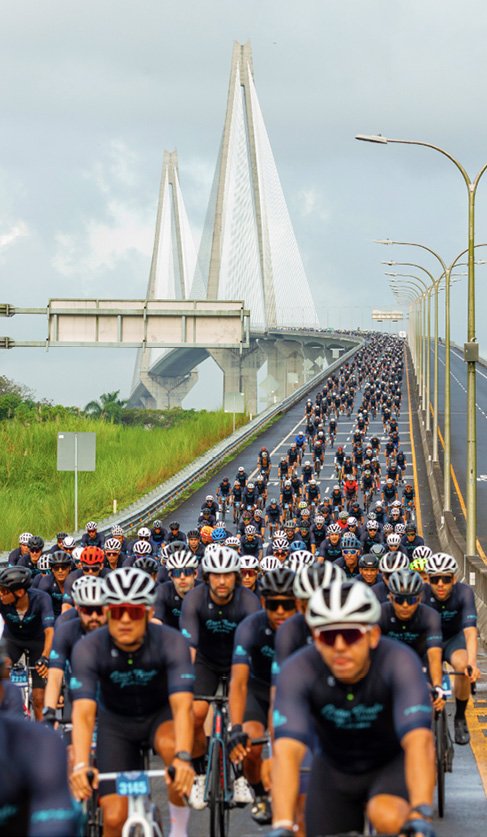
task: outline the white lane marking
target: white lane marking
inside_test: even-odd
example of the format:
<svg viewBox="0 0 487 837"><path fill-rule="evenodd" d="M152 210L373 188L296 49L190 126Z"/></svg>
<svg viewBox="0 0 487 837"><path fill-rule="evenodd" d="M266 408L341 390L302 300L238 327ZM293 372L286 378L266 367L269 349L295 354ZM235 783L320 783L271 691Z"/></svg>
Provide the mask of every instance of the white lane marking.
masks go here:
<svg viewBox="0 0 487 837"><path fill-rule="evenodd" d="M462 354L459 350L454 347L451 347L451 352L458 358L463 362L465 362ZM481 372L477 365L476 367L476 373L486 379L487 379L487 375L485 373ZM434 350L432 350L432 354L434 354Z"/></svg>
<svg viewBox="0 0 487 837"><path fill-rule="evenodd" d="M467 390L463 383L459 380L455 374L450 370L450 377L454 379L456 383L457 383L464 393L467 393ZM480 406L476 401L476 407L483 417L487 420L487 414ZM441 363L445 366L445 361L440 357L439 359Z"/></svg>

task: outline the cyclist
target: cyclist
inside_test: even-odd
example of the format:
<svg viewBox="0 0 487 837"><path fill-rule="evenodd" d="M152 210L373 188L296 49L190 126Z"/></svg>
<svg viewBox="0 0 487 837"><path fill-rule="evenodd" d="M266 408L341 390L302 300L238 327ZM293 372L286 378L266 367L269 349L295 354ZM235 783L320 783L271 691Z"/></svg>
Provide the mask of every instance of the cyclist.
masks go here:
<svg viewBox="0 0 487 837"><path fill-rule="evenodd" d="M124 556L122 555L120 542L116 537L111 537L106 539L104 547L104 552L106 563L106 568L111 570L117 569L123 565Z"/></svg>
<svg viewBox="0 0 487 837"><path fill-rule="evenodd" d="M320 514L316 514L312 525L310 529L310 535L311 551L314 555L320 547L322 542L327 538L327 530L325 524L325 517Z"/></svg>
<svg viewBox="0 0 487 837"><path fill-rule="evenodd" d="M32 701L36 720L41 720L44 697L45 680L48 672L47 667L52 644L54 629L54 617L50 595L31 587L32 574L28 568L20 566L11 566L0 570L0 614L5 622L3 636L7 643L8 656L14 665L24 653L34 668L32 675Z"/></svg>
<svg viewBox="0 0 487 837"><path fill-rule="evenodd" d="M281 482L283 482L287 478L289 471L289 465L287 457L283 456L278 466L278 475Z"/></svg>
<svg viewBox="0 0 487 837"><path fill-rule="evenodd" d="M343 509L343 495L339 484L334 484L331 494L331 504L333 513L336 514Z"/></svg>
<svg viewBox="0 0 487 837"><path fill-rule="evenodd" d="M431 710L427 685L417 656L404 646L380 636L378 625L380 607L372 591L363 584L335 581L328 588L316 590L308 605L307 622L313 632L314 644L293 655L284 665L278 677L274 710L273 791L273 823L276 835L292 835L298 790L299 768L308 746L314 751L308 794L306 824L308 837L354 830L363 831L364 811L377 831L432 836L432 798L434 786L434 750L431 729Z"/></svg>
<svg viewBox="0 0 487 837"><path fill-rule="evenodd" d="M83 535L81 541L81 545L85 547L88 546L96 546L102 548L104 543L104 539L102 535L98 533L97 528L97 523L94 521L89 521L86 525L86 531Z"/></svg>
<svg viewBox="0 0 487 837"><path fill-rule="evenodd" d="M28 545L30 540L33 536L31 532L24 532L19 535L19 545L14 549L10 552L8 559L8 566L15 566L18 562L21 557L29 555L29 549Z"/></svg>
<svg viewBox="0 0 487 837"><path fill-rule="evenodd" d="M243 466L239 466L236 473L235 480L238 481L241 487L244 488L246 484L248 476Z"/></svg>
<svg viewBox="0 0 487 837"><path fill-rule="evenodd" d="M412 485L408 483L404 487L403 491L402 504L405 512L406 518L410 518L415 506L415 494L414 489Z"/></svg>
<svg viewBox="0 0 487 837"><path fill-rule="evenodd" d="M337 447L335 454L334 462L336 477L341 478L345 457L345 453L344 449L341 445Z"/></svg>
<svg viewBox="0 0 487 837"><path fill-rule="evenodd" d="M204 546L201 540L201 532L197 529L192 529L187 532L187 549L199 560L203 557L204 551Z"/></svg>
<svg viewBox="0 0 487 837"><path fill-rule="evenodd" d="M382 544L382 536L380 530L380 525L376 519L369 519L365 526L365 531L362 535L361 539L362 543L362 548L364 553L369 553L371 548L375 544Z"/></svg>
<svg viewBox="0 0 487 837"><path fill-rule="evenodd" d="M61 549L62 549L62 544L64 539L68 533L63 531L59 531L56 536L56 542L47 551L48 554L51 554Z"/></svg>
<svg viewBox="0 0 487 837"><path fill-rule="evenodd" d="M208 509L210 510L212 516L216 519L218 512L218 504L215 499L213 495L210 494L205 497L205 500L201 507L201 511Z"/></svg>
<svg viewBox="0 0 487 837"><path fill-rule="evenodd" d="M388 508L392 506L393 501L397 499L397 488L395 484L394 480L388 477L382 487L382 501Z"/></svg>
<svg viewBox="0 0 487 837"><path fill-rule="evenodd" d="M285 515L291 515L293 506L294 498L294 493L292 488L292 484L290 480L286 479L283 483L280 498L280 504L282 507Z"/></svg>
<svg viewBox="0 0 487 837"><path fill-rule="evenodd" d="M56 624L51 651L49 657L49 669L44 698L43 722L53 724L56 719L56 709L61 693L66 666L70 664L72 652L75 644L84 636L107 623L102 594L102 579L91 576L84 576L76 580L72 589L72 595L76 610L76 618Z"/></svg>
<svg viewBox="0 0 487 837"><path fill-rule="evenodd" d="M260 590L259 577L261 573L260 561L255 556L249 555L242 555L240 558L240 573L243 586L250 590L257 595L260 595Z"/></svg>
<svg viewBox="0 0 487 837"><path fill-rule="evenodd" d="M359 568L358 564L361 552L361 541L353 534L347 532L342 536L340 544L341 550L341 556L336 559L334 564L343 570L348 580L356 580L359 576Z"/></svg>
<svg viewBox="0 0 487 837"><path fill-rule="evenodd" d="M169 580L157 586L154 608L154 618L171 627L179 630L179 623L183 601L185 596L197 583L199 561L189 550L181 549L169 556L166 561L166 569Z"/></svg>
<svg viewBox="0 0 487 837"><path fill-rule="evenodd" d="M88 799L93 791L87 775L90 770L95 775L93 786L98 786L98 772L140 770L140 751L144 742L149 742L165 762L174 766L176 775L173 781L168 778L171 820L179 827L178 833L185 834L189 811L184 806L182 796L190 793L194 775L191 763L192 731L192 688L194 676L187 645L179 633L168 627L150 623L155 596L155 584L148 574L132 567L124 567L113 572L103 582L103 594L108 614L108 626L91 633L74 647L72 657L73 730L72 734L75 763L71 778L72 792L78 800ZM104 819L104 834L109 837L119 834L127 815L127 799L114 794L113 783L109 782L100 786L101 802ZM98 725L95 768L88 763L96 717Z"/></svg>
<svg viewBox="0 0 487 837"><path fill-rule="evenodd" d="M302 467L302 479L303 485L307 485L307 484L313 477L313 466L310 460L305 460L305 461Z"/></svg>
<svg viewBox="0 0 487 837"><path fill-rule="evenodd" d="M299 453L296 441L293 441L287 451L287 458L290 465L293 469L298 463L299 457Z"/></svg>
<svg viewBox="0 0 487 837"><path fill-rule="evenodd" d="M282 509L276 498L271 498L269 503L266 508L265 524L269 526L269 533L272 538L275 531L279 526L282 518Z"/></svg>
<svg viewBox="0 0 487 837"><path fill-rule="evenodd" d="M360 556L358 564L358 567L361 581L370 587L372 587L377 583L379 574L379 560L378 556L372 553L368 553Z"/></svg>
<svg viewBox="0 0 487 837"><path fill-rule="evenodd" d="M318 550L318 556L326 562L329 561L333 561L333 562L341 556L341 548L340 544L341 536L341 527L336 523L332 523L327 528L327 536L322 542Z"/></svg>
<svg viewBox="0 0 487 837"><path fill-rule="evenodd" d="M232 489L231 499L231 503L233 507L233 522L236 523L241 509L242 503L242 497L243 487L239 480L235 480Z"/></svg>
<svg viewBox="0 0 487 837"><path fill-rule="evenodd" d="M150 531L150 541L155 554L165 543L167 534L161 520L155 519L153 523L152 527ZM105 544L105 551L106 549L106 542Z"/></svg>
<svg viewBox="0 0 487 837"><path fill-rule="evenodd" d="M453 668L456 672L463 673L465 677L455 676L454 690L456 703L454 722L455 742L461 746L469 742L470 736L465 716L465 712L470 694L470 684L475 682L479 676L477 661L478 642L477 633L477 615L474 596L472 588L457 580L458 566L453 557L445 553L434 553L427 561L426 570L430 584L425 587L424 603L437 611L441 615L443 657Z"/></svg>
<svg viewBox="0 0 487 837"><path fill-rule="evenodd" d="M255 556L260 560L263 555L263 547L261 538L257 534L256 526L251 525L246 526L240 543L242 554Z"/></svg>
<svg viewBox="0 0 487 837"><path fill-rule="evenodd" d="M180 620L181 632L189 644L195 667L195 681L194 690L196 695L214 695L222 678L230 675L234 634L238 625L244 618L260 609L259 599L251 591L240 585L240 557L233 549L215 544L207 547L202 563L204 583L189 592L184 598ZM194 700L194 738L193 761L196 772L191 801L192 807L199 809L204 808L205 766L206 738L204 726L209 708L208 701ZM234 802L249 802L248 788L238 785L234 790Z"/></svg>
<svg viewBox="0 0 487 837"><path fill-rule="evenodd" d="M410 568L411 569L419 573L424 583L429 583L428 575L426 571L428 558L433 554L432 550L426 546L418 546L413 553Z"/></svg>
<svg viewBox="0 0 487 837"><path fill-rule="evenodd" d="M42 590L50 595L52 602L54 617L56 618L61 615L66 580L72 568L72 560L70 556L62 550L58 550L50 555L49 560L49 565L50 573L42 577L37 585L37 589Z"/></svg>
<svg viewBox="0 0 487 837"><path fill-rule="evenodd" d="M124 534L123 528L117 524L112 527L110 535L111 538L115 538L120 542L121 553L125 555L127 552L128 547L128 543L127 539Z"/></svg>
<svg viewBox="0 0 487 837"><path fill-rule="evenodd" d="M313 504L317 506L321 498L320 487L316 479L311 478L308 484L307 495L307 501L309 505Z"/></svg>
<svg viewBox="0 0 487 837"><path fill-rule="evenodd" d="M417 529L416 524L410 521L405 526L405 533L401 541L401 551L407 554L411 561L415 549L420 546L424 546L424 539L417 534Z"/></svg>
<svg viewBox="0 0 487 837"><path fill-rule="evenodd" d="M276 632L291 617L296 613L296 600L293 590L295 572L284 567L264 574L260 588L262 610L249 616L240 623L235 633L229 695L229 710L232 726L229 744L231 758L234 763L244 762L244 772L256 798L252 811L252 818L261 825L268 824L271 820L270 803L261 780L261 747L249 747L249 739L262 737L267 729L270 704L271 670Z"/></svg>
<svg viewBox="0 0 487 837"><path fill-rule="evenodd" d="M271 465L271 459L267 448L262 447L259 453L257 463L260 471L268 478L269 476Z"/></svg>
<svg viewBox="0 0 487 837"><path fill-rule="evenodd" d="M197 525L209 525L213 527L216 525L216 516L211 509L205 506L200 513L197 521ZM179 540L179 538L176 539Z"/></svg>
<svg viewBox="0 0 487 837"><path fill-rule="evenodd" d="M80 558L80 568L72 571L68 576L65 582L62 610L63 612L73 606L73 601L71 595L71 590L72 586L76 580L84 575L88 575L104 577L110 572L104 565L104 551L97 547L85 547L81 553Z"/></svg>
<svg viewBox="0 0 487 837"><path fill-rule="evenodd" d="M378 600L381 603L388 601L389 592L388 587L390 576L397 571L409 568L409 561L406 555L398 551L385 553L380 559L379 565L381 580L376 583L372 589Z"/></svg>
<svg viewBox="0 0 487 837"><path fill-rule="evenodd" d="M169 524L169 532L167 538L167 544L170 544L176 541L180 541L187 542L187 537L185 532L181 531L179 522L174 521Z"/></svg>

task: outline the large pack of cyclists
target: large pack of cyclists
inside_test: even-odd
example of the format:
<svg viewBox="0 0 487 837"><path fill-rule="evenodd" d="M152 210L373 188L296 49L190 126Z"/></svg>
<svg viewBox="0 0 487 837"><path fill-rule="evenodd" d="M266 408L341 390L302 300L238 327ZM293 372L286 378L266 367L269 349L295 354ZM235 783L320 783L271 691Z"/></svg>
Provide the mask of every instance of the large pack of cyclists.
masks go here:
<svg viewBox="0 0 487 837"><path fill-rule="evenodd" d="M358 833L434 836L435 755L432 721L446 706L445 670L452 674L454 703L453 738L459 747L470 741L465 708L478 675L476 613L473 592L461 579L454 557L431 549L418 532L415 491L400 426L406 357L403 339L376 334L306 401L301 426L275 453L262 447L250 474L241 465L230 469L195 512L193 528L184 532L176 520L166 527L160 519L127 535L119 525L103 536L90 520L80 543L64 531L48 549L39 533L23 532L0 574L0 614L4 623L0 647L0 762L0 835L63 837L86 834L86 808L96 800L100 835L120 836L128 815L128 800L114 780L99 775L142 770L148 753L161 758L165 765L171 837L191 836L190 811L202 811L213 802L208 785L210 729L214 696L221 695L225 708L230 795L227 808L248 806L249 816L272 837Z"/></svg>

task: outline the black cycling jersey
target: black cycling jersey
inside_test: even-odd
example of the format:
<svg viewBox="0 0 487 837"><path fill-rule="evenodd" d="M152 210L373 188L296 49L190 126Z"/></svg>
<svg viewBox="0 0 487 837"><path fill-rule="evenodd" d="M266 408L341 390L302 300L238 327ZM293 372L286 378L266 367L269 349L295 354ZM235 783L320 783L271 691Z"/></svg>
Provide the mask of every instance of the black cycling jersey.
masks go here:
<svg viewBox="0 0 487 837"><path fill-rule="evenodd" d="M120 715L145 717L160 710L168 701L169 696L176 692L193 692L194 674L187 643L179 633L170 627L149 622L142 646L134 652L126 652L117 647L110 635L107 627L100 628L87 635L75 645L72 655L72 675L69 683L73 699L99 700L103 709Z"/></svg>
<svg viewBox="0 0 487 837"><path fill-rule="evenodd" d="M318 499L320 495L320 490L318 485L314 486L309 486L308 488L307 495L309 504L310 503L315 503Z"/></svg>
<svg viewBox="0 0 487 837"><path fill-rule="evenodd" d="M396 487L394 485L390 486L384 485L382 490L383 492L384 497L386 501L391 501L395 499L397 491L396 492Z"/></svg>
<svg viewBox="0 0 487 837"><path fill-rule="evenodd" d="M63 603L67 603L73 606L73 600L71 595L71 591L74 581L83 576L84 575L83 568L78 568L80 569L73 570L68 576L65 582L64 588ZM100 572L98 577L104 578L110 571L107 567L103 567ZM131 559L124 558L123 565L124 567L126 565L126 561ZM135 556L131 556L132 564L135 559Z"/></svg>
<svg viewBox="0 0 487 837"><path fill-rule="evenodd" d="M32 837L75 837L79 832L75 820L75 814L68 787L66 749L59 736L39 724L28 724L25 720L6 713L0 713L0 773L2 777L0 784L0 837L11 837L25 835Z"/></svg>
<svg viewBox="0 0 487 837"><path fill-rule="evenodd" d="M273 507L270 503L266 508L266 513L271 523L277 522L280 518L282 511L281 507L278 503Z"/></svg>
<svg viewBox="0 0 487 837"><path fill-rule="evenodd" d="M333 766L347 774L362 774L387 764L401 752L400 742L407 733L415 729L431 727L431 703L426 681L422 673L420 661L410 648L383 637L372 652L369 670L363 679L350 686L336 680L315 647L304 648L285 662L278 677L273 721L275 738L294 738L309 747L318 744L318 749Z"/></svg>
<svg viewBox="0 0 487 837"><path fill-rule="evenodd" d="M389 592L388 588L383 580L377 582L373 585L372 589L377 598L381 604L388 601Z"/></svg>
<svg viewBox="0 0 487 837"><path fill-rule="evenodd" d="M288 489L283 487L281 495L282 504L292 504L294 495L294 492L292 488Z"/></svg>
<svg viewBox="0 0 487 837"><path fill-rule="evenodd" d="M199 655L213 667L222 671L229 671L231 664L234 635L237 626L244 618L260 609L260 602L256 595L249 590L240 586L236 587L230 603L220 606L215 604L211 598L208 584L202 584L187 593L184 599L180 621L181 632L192 647L196 649Z"/></svg>
<svg viewBox="0 0 487 837"><path fill-rule="evenodd" d="M54 627L54 616L50 596L45 592L30 588L27 593L29 602L27 611L21 618L13 604L5 605L0 602L0 614L5 621L4 638L19 641L27 641L41 638L45 629Z"/></svg>
<svg viewBox="0 0 487 837"><path fill-rule="evenodd" d="M272 683L275 684L278 675L285 660L298 650L313 643L312 635L303 614L298 612L287 620L279 629L276 635L275 644L275 652L272 664Z"/></svg>
<svg viewBox="0 0 487 837"><path fill-rule="evenodd" d="M64 593L60 588L53 575L51 574L42 577L37 585L37 589L44 591L51 597L53 610L56 619L61 613L63 601Z"/></svg>
<svg viewBox="0 0 487 837"><path fill-rule="evenodd" d="M403 553L407 554L408 557L411 561L414 550L419 546L424 544L424 540L421 536L417 535L415 537L412 541L408 540L407 535L403 535L401 542L400 549Z"/></svg>
<svg viewBox="0 0 487 837"><path fill-rule="evenodd" d="M313 524L310 530L311 540L311 544L317 546L315 547L320 547L322 542L326 539L326 528L324 524L320 526Z"/></svg>
<svg viewBox="0 0 487 837"><path fill-rule="evenodd" d="M450 597L445 601L441 602L434 597L430 585L426 584L423 591L423 597L424 603L438 612L441 617L443 640L449 639L467 627L477 627L477 614L473 590L466 584L458 582L453 587Z"/></svg>
<svg viewBox="0 0 487 837"><path fill-rule="evenodd" d="M104 536L97 532L95 537L91 537L87 532L82 535L81 541L81 546L84 547L91 546L95 546L103 549L104 543Z"/></svg>
<svg viewBox="0 0 487 837"><path fill-rule="evenodd" d="M348 581L352 581L358 579L360 576L358 563L358 559L354 569L350 570L347 565L343 556L339 556L334 562L335 565L339 567L344 571Z"/></svg>
<svg viewBox="0 0 487 837"><path fill-rule="evenodd" d="M179 620L181 613L183 598L177 592L173 582L170 580L158 585L156 593L156 601L154 607L154 616L166 625L179 630Z"/></svg>
<svg viewBox="0 0 487 837"><path fill-rule="evenodd" d="M240 546L242 556L243 555L251 555L257 557L259 553L262 548L262 541L260 537L254 536L252 540L248 539L244 534L241 539Z"/></svg>
<svg viewBox="0 0 487 837"><path fill-rule="evenodd" d="M0 689L3 690L3 696L0 702L0 712L8 712L23 718L24 716L24 708L22 692L19 687L12 683L7 678L0 683ZM0 834L1 832L1 809L0 811Z"/></svg>
<svg viewBox="0 0 487 837"><path fill-rule="evenodd" d="M337 451L335 454L335 461L338 465L342 466L345 458L345 452L343 451Z"/></svg>
<svg viewBox="0 0 487 837"><path fill-rule="evenodd" d="M362 548L363 554L368 554L370 551L373 545L379 544L379 545L383 544L383 540L382 535L379 530L376 530L376 534L372 537L372 536L367 529L361 538Z"/></svg>
<svg viewBox="0 0 487 837"><path fill-rule="evenodd" d="M60 624L55 630L51 652L49 658L49 668L55 668L65 670L66 664L70 662L72 651L75 645L86 633L78 616Z"/></svg>
<svg viewBox="0 0 487 837"><path fill-rule="evenodd" d="M325 538L322 542L320 546L318 551L318 555L323 557L325 560L329 560L334 561L341 556L341 551L340 542L334 545L330 542L328 538Z"/></svg>
<svg viewBox="0 0 487 837"><path fill-rule="evenodd" d="M381 616L379 624L383 635L409 645L422 659L428 649L441 646L442 641L441 620L438 614L430 607L420 604L410 620L400 620L394 613L393 605L389 602L381 604Z"/></svg>
<svg viewBox="0 0 487 837"><path fill-rule="evenodd" d="M266 612L260 611L247 616L239 625L235 632L233 651L232 664L247 665L250 670L250 681L260 686L271 687L271 668L274 655L274 647L276 632L270 625Z"/></svg>

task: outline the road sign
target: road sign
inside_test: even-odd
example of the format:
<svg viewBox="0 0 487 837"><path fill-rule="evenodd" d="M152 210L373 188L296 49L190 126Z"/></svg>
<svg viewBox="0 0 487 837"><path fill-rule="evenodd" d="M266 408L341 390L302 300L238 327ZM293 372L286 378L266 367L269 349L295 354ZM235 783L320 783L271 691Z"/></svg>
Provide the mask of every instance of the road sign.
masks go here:
<svg viewBox="0 0 487 837"><path fill-rule="evenodd" d="M390 311L374 309L372 311L372 319L380 322L384 320L401 321L403 320L403 311Z"/></svg>
<svg viewBox="0 0 487 837"><path fill-rule="evenodd" d="M96 467L96 432L59 432L57 440L57 471L74 471L74 525L75 531L78 531L78 471L95 471Z"/></svg>

